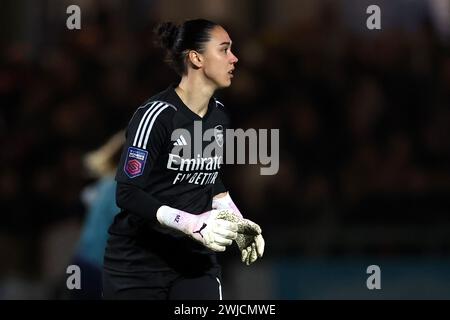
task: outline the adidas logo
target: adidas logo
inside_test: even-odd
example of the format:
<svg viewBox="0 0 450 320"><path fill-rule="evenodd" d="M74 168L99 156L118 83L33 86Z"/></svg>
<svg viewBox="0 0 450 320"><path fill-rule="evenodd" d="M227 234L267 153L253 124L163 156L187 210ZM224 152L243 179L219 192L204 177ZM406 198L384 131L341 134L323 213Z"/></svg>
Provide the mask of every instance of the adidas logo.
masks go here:
<svg viewBox="0 0 450 320"><path fill-rule="evenodd" d="M182 136L184 135L180 135L180 137L176 140L178 141L174 142L174 146L180 146L187 145L187 143L184 137Z"/></svg>

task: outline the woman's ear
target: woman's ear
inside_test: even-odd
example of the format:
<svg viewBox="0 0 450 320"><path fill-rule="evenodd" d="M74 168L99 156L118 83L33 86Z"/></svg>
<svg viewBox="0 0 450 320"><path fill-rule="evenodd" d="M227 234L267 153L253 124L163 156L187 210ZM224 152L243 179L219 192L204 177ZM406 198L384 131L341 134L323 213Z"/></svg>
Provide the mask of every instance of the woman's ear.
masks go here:
<svg viewBox="0 0 450 320"><path fill-rule="evenodd" d="M188 60L193 66L193 67L197 69L202 67L203 63L203 59L199 53L193 50L190 50L188 54Z"/></svg>

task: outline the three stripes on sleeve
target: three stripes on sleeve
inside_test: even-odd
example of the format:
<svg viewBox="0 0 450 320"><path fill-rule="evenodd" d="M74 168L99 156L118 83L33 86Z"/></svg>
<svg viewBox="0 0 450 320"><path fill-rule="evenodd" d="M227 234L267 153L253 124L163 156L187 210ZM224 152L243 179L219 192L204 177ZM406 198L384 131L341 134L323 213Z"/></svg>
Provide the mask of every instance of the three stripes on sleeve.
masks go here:
<svg viewBox="0 0 450 320"><path fill-rule="evenodd" d="M132 145L137 148L146 149L150 134L153 126L156 119L162 111L169 107L176 108L171 105L164 102L158 101L154 101L148 103L138 109L147 107L150 103L150 106L145 112L139 123L137 130L134 137L133 143Z"/></svg>

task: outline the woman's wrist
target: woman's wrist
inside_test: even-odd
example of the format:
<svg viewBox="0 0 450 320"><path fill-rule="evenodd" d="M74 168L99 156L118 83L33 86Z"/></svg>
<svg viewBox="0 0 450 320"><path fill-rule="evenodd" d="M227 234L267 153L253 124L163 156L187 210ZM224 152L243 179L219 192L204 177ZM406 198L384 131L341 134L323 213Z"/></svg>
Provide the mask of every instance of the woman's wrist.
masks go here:
<svg viewBox="0 0 450 320"><path fill-rule="evenodd" d="M235 214L242 218L243 218L243 216L233 201L228 191L224 196L218 197L213 198L213 203L212 207L216 209L229 209L233 210Z"/></svg>
<svg viewBox="0 0 450 320"><path fill-rule="evenodd" d="M192 220L192 215L184 211L180 210L164 205L158 209L156 214L158 222L162 225L179 230L185 233L189 233L189 226Z"/></svg>

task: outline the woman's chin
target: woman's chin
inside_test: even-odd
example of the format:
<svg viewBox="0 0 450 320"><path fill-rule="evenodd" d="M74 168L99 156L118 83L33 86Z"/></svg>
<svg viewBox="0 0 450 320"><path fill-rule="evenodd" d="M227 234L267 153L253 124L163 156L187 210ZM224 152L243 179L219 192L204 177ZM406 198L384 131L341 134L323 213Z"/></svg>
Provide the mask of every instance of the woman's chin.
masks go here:
<svg viewBox="0 0 450 320"><path fill-rule="evenodd" d="M229 87L231 84L231 79L229 78L227 79L225 79L221 81L215 81L216 87L216 89L220 89Z"/></svg>
<svg viewBox="0 0 450 320"><path fill-rule="evenodd" d="M222 87L225 88L230 86L231 84L231 78L228 79L224 82Z"/></svg>

